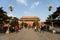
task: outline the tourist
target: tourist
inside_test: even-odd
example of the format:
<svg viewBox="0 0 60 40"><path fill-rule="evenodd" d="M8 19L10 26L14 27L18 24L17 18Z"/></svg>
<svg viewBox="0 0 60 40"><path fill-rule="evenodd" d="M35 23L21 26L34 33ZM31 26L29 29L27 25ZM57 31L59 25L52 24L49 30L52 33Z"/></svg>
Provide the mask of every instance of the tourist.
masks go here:
<svg viewBox="0 0 60 40"><path fill-rule="evenodd" d="M35 25L35 31L37 31L37 27Z"/></svg>
<svg viewBox="0 0 60 40"><path fill-rule="evenodd" d="M41 26L41 31L43 31L43 27L45 26Z"/></svg>
<svg viewBox="0 0 60 40"><path fill-rule="evenodd" d="M38 28L40 29L39 32L41 32L41 26Z"/></svg>
<svg viewBox="0 0 60 40"><path fill-rule="evenodd" d="M18 32L19 28L19 26L15 26L15 31Z"/></svg>
<svg viewBox="0 0 60 40"><path fill-rule="evenodd" d="M49 33L49 26L47 24L47 30Z"/></svg>
<svg viewBox="0 0 60 40"><path fill-rule="evenodd" d="M4 33L8 30L9 24L5 23L4 25L3 23L3 31Z"/></svg>

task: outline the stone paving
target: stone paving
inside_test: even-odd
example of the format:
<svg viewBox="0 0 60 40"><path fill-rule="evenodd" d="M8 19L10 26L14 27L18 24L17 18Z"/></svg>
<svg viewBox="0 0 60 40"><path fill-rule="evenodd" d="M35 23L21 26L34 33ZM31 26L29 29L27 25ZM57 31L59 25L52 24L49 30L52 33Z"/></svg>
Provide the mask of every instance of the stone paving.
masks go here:
<svg viewBox="0 0 60 40"><path fill-rule="evenodd" d="M60 34L54 34L47 32L35 32L34 29L30 28L32 29L27 29L23 28L20 32L16 33L4 34L0 34L0 40L60 40Z"/></svg>

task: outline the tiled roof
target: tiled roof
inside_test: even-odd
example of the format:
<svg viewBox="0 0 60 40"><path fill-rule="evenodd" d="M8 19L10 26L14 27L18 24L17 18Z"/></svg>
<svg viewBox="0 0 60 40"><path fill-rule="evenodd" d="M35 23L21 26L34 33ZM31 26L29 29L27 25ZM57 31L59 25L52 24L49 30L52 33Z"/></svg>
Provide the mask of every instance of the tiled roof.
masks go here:
<svg viewBox="0 0 60 40"><path fill-rule="evenodd" d="M23 18L40 18L36 16L22 16L24 17L20 17Z"/></svg>
<svg viewBox="0 0 60 40"><path fill-rule="evenodd" d="M35 16L24 16L19 19L21 20L40 20L39 17Z"/></svg>

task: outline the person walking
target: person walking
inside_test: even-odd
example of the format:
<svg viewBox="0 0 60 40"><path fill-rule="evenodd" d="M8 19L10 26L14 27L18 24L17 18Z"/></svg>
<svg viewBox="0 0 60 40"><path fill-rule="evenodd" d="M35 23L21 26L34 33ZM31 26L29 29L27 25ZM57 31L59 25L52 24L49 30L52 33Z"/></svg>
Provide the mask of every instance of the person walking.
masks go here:
<svg viewBox="0 0 60 40"><path fill-rule="evenodd" d="M17 25L15 28L16 33L17 31L18 33L19 28Z"/></svg>
<svg viewBox="0 0 60 40"><path fill-rule="evenodd" d="M35 31L37 31L37 27L35 25Z"/></svg>

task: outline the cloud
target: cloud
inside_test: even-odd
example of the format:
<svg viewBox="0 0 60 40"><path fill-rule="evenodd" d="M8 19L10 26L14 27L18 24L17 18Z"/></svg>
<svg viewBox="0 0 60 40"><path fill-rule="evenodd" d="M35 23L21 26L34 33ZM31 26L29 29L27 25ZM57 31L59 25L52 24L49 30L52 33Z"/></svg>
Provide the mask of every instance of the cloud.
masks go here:
<svg viewBox="0 0 60 40"><path fill-rule="evenodd" d="M32 8L36 7L41 3L38 1L36 2L34 2L31 7Z"/></svg>
<svg viewBox="0 0 60 40"><path fill-rule="evenodd" d="M27 0L15 0L18 2L22 4L27 5Z"/></svg>

